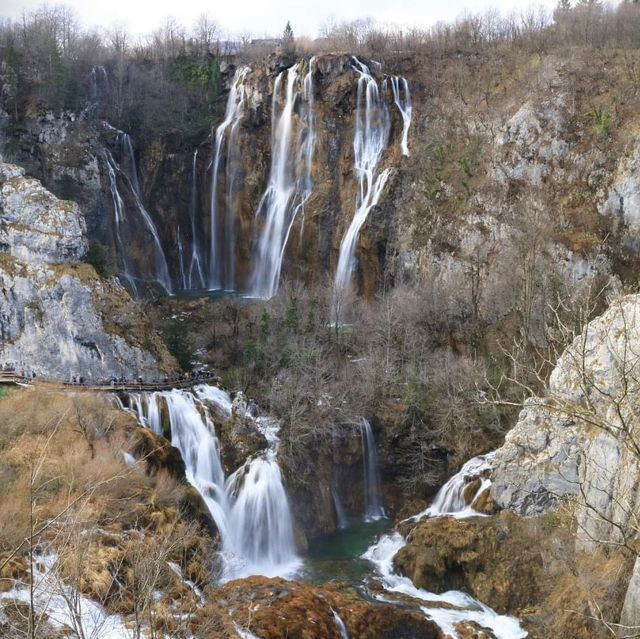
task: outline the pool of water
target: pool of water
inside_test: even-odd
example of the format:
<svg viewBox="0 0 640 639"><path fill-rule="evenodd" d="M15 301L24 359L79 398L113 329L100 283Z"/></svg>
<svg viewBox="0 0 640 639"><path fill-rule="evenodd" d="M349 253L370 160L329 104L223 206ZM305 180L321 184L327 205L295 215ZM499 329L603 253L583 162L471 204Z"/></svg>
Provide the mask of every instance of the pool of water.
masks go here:
<svg viewBox="0 0 640 639"><path fill-rule="evenodd" d="M187 290L181 290L176 292L172 297L180 299L197 299L201 298L214 299L219 299L227 297L243 297L242 293L236 291L220 289L191 289Z"/></svg>
<svg viewBox="0 0 640 639"><path fill-rule="evenodd" d="M317 584L332 582L347 582L355 584L360 583L367 577L371 575L371 563L360 557L380 534L392 528L393 524L392 520L386 518L366 523L359 518L349 518L347 527L331 534L310 538L308 552L305 557L304 567L301 574L302 578Z"/></svg>

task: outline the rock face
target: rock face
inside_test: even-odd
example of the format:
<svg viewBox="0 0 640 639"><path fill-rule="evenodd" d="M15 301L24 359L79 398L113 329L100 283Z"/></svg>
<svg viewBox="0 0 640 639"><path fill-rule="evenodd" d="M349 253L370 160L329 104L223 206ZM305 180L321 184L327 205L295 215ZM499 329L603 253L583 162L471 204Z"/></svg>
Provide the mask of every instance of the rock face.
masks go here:
<svg viewBox="0 0 640 639"><path fill-rule="evenodd" d="M615 539L619 541L633 534L632 517L639 502L640 462L635 440L638 424L632 397L639 391L638 359L637 346L640 341L640 296L627 296L618 300L601 316L590 322L561 356L550 378L548 399L529 399L516 427L507 435L505 445L497 452L494 462L492 493L498 505L526 515L547 512L569 498L576 498L579 536L588 548L597 540Z"/></svg>
<svg viewBox="0 0 640 639"><path fill-rule="evenodd" d="M84 220L76 204L58 200L37 181L26 177L20 167L0 163L0 336L0 364L11 364L17 369L36 373L41 376L68 380L73 375L84 377L86 381L106 380L112 377L157 376L172 366L172 360L159 339L141 317L140 311L123 288L114 280L102 281L91 266L78 262L88 251Z"/></svg>
<svg viewBox="0 0 640 639"><path fill-rule="evenodd" d="M639 424L635 402L640 388L638 345L640 341L640 295L620 298L601 316L590 322L561 356L550 378L548 398L529 400L516 426L508 435L504 446L498 450L494 459L492 495L499 505L525 515L548 512L567 501L572 504L577 526L577 547L592 554L604 543L611 542L633 548L637 547L636 514L640 505L640 450L637 445ZM621 622L627 626L640 624L640 582L637 564L627 591Z"/></svg>
<svg viewBox="0 0 640 639"><path fill-rule="evenodd" d="M82 259L87 251L86 229L83 218L80 214L77 204L70 202L62 202L45 189L37 180L24 178L24 169L12 165L2 164L0 168L0 182L2 186L0 193L0 207L3 212L0 231L0 249L18 259L29 262L39 262L59 263Z"/></svg>

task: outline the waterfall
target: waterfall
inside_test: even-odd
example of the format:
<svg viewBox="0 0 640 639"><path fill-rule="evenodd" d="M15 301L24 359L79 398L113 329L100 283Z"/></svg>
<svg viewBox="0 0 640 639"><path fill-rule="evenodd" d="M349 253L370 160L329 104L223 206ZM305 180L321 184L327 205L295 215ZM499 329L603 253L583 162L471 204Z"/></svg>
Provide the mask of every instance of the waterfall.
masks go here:
<svg viewBox="0 0 640 639"><path fill-rule="evenodd" d="M271 165L268 184L256 211L256 216L264 216L264 222L258 240L251 279L250 292L252 296L268 299L277 293L284 253L292 226L298 214L311 194L313 185L311 177L312 161L315 145L315 120L313 75L315 67L315 58L309 60L309 69L302 83L302 104L299 109L299 134L295 138L294 129L297 121L294 108L300 93L296 90L299 62L279 75L275 80L272 102L272 120ZM280 107L278 100L282 92L283 78L286 74L284 106ZM297 149L292 148L294 141Z"/></svg>
<svg viewBox="0 0 640 639"><path fill-rule="evenodd" d="M183 288L192 289L196 288L201 289L205 288L205 281L200 254L200 244L196 221L197 213L198 196L197 185L197 162L198 150L196 149L193 155L191 178L189 213L192 247L190 263L186 273L185 283Z"/></svg>
<svg viewBox="0 0 640 639"><path fill-rule="evenodd" d="M262 454L250 459L226 479L222 465L220 449L210 408L227 419L231 414L231 400L227 393L213 387L202 384L192 392L178 390L129 395L129 406L137 415L141 423L158 433L162 432L161 403L165 401L171 426L171 442L180 452L185 463L187 480L200 492L219 530L222 544L222 556L225 561L223 580L255 574L270 576L289 574L298 568L291 513L276 458L278 445L278 421L266 418L251 419L253 426L265 435L269 448Z"/></svg>
<svg viewBox="0 0 640 639"><path fill-rule="evenodd" d="M235 287L235 213L234 196L236 172L236 165L240 156L238 146L238 131L240 122L244 113L246 98L244 79L250 71L250 67L244 67L236 71L227 102L224 121L216 128L212 173L210 220L209 288L213 290L223 288L231 290ZM225 139L227 140L226 149L226 214L223 228L219 218L218 203L218 189L219 173Z"/></svg>
<svg viewBox="0 0 640 639"><path fill-rule="evenodd" d="M316 140L315 123L315 103L313 78L316 56L310 58L308 71L304 78L302 96L303 100L300 112L300 118L303 125L300 130L299 135L297 164L299 172L298 185L298 192L300 199L297 209L302 211L302 216L300 228L300 237L302 237L304 226L304 205L311 195L313 190L312 171L312 166ZM298 211L296 210L293 217L297 215Z"/></svg>
<svg viewBox="0 0 640 639"><path fill-rule="evenodd" d="M460 621L471 621L491 630L496 639L522 639L527 636L516 618L497 614L494 610L464 592L450 591L440 595L415 587L409 578L395 573L393 559L397 552L406 545L406 540L398 531L383 535L361 556L374 564L387 593L399 593L402 597L402 602L406 604L407 596L415 599L420 603L427 602L426 606L420 605L422 612L439 625L444 634L459 638L456 626ZM494 452L470 459L440 490L429 508L403 522L417 521L424 516L436 516L444 514L461 517L480 514L467 505L490 486L490 481L486 479ZM465 489L473 479L482 479L481 485L469 501L464 498ZM389 597L385 594L384 601L389 602Z"/></svg>
<svg viewBox="0 0 640 639"><path fill-rule="evenodd" d="M154 278L165 290L168 294L172 294L172 286L169 274L166 257L162 247L157 229L150 215L147 211L142 202L138 176L137 166L131 138L128 134L121 132L119 134L125 152L124 159L125 174L129 181L136 206L147 229L153 238L154 250Z"/></svg>
<svg viewBox="0 0 640 639"><path fill-rule="evenodd" d="M130 285L135 295L138 291L133 280L142 278L139 273L134 273L131 265L129 248L126 243L130 239L122 237L124 226L127 222L126 209L123 199L119 191L117 181L118 175L128 185L144 226L153 239L154 262L152 279L159 283L164 289L166 293L171 294L172 287L166 259L156 227L151 217L142 204L136 164L130 135L119 131L117 136L123 151L123 168L118 165L109 151L105 149L104 156L109 180L114 212L116 244L122 263L122 274Z"/></svg>
<svg viewBox="0 0 640 639"><path fill-rule="evenodd" d="M475 457L466 462L462 467L459 472L454 475L441 487L431 505L425 510L410 519L416 521L424 517L433 517L445 515L461 518L484 515L473 509L472 505L479 496L491 487L491 482L488 476L494 454L493 452L488 454ZM471 495L467 494L469 486L474 480L478 480L478 486Z"/></svg>
<svg viewBox="0 0 640 639"><path fill-rule="evenodd" d="M360 231L370 211L377 203L389 176L390 170L377 171L388 142L391 125L390 117L385 100L381 97L377 82L370 72L368 67L353 57L354 63L353 68L359 75L357 90L356 119L353 147L354 153L354 169L358 182L355 211L353 218L342 240L334 283L334 321L339 322L339 307L349 292L351 274L354 268L356 246Z"/></svg>
<svg viewBox="0 0 640 639"><path fill-rule="evenodd" d="M99 84L102 83L105 91L108 92L110 88L107 72L104 66L100 65L94 65L91 70L90 94L90 98L94 103L98 98L98 94L100 93Z"/></svg>
<svg viewBox="0 0 640 639"><path fill-rule="evenodd" d="M121 228L124 218L124 203L119 193L117 185L116 164L108 150L105 150L104 157L108 175L114 211L114 229L117 249L121 259L121 264L122 274L131 288L134 296L137 296L137 289L134 278L128 261L127 256L122 239Z"/></svg>
<svg viewBox="0 0 640 639"><path fill-rule="evenodd" d="M183 248L180 227L178 224L177 233L178 261L179 261L181 285L182 289L187 288L186 283L187 282L186 277L185 267L184 260L184 252Z"/></svg>
<svg viewBox="0 0 640 639"><path fill-rule="evenodd" d="M343 621L335 610L331 608L332 613L337 627L339 632L342 639L350 639L348 632L345 625Z"/></svg>
<svg viewBox="0 0 640 639"><path fill-rule="evenodd" d="M382 504L381 489L377 460L377 455L374 436L369 421L362 417L360 429L363 455L364 479L364 515L365 521L374 521L386 517L386 513Z"/></svg>
<svg viewBox="0 0 640 639"><path fill-rule="evenodd" d="M401 149L404 156L409 156L408 141L408 134L412 116L412 110L411 101L408 83L404 77L393 76L390 78L393 94L394 102L400 113L403 121L403 127L401 141ZM404 97L401 95L404 90Z"/></svg>
<svg viewBox="0 0 640 639"><path fill-rule="evenodd" d="M341 501L337 492L335 488L332 488L331 492L335 510L336 516L337 525L338 529L342 530L348 527L348 522Z"/></svg>

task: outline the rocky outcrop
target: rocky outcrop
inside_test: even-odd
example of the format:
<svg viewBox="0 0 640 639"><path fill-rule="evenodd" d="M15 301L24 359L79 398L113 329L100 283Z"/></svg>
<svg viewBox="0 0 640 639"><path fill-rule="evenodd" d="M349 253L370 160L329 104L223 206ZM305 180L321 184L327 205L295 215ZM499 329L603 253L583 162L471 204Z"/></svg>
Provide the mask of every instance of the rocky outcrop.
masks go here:
<svg viewBox="0 0 640 639"><path fill-rule="evenodd" d="M620 298L601 316L590 322L560 357L550 377L548 398L529 400L516 426L507 436L505 444L496 454L494 460L492 495L499 505L525 515L550 512L562 504L568 504L575 518L577 529L577 548L594 554L605 544L621 545L635 556L638 542L636 515L640 506L640 450L637 443L639 425L636 404L640 385L638 345L640 341L640 295ZM633 626L639 623L638 569L634 573L628 587L622 617L622 624Z"/></svg>
<svg viewBox="0 0 640 639"><path fill-rule="evenodd" d="M610 538L620 541L635 535L632 517L639 503L640 459L635 439L638 426L633 397L640 388L639 383L637 346L640 341L640 296L627 296L618 300L601 316L589 323L562 355L550 377L548 398L529 400L516 426L507 436L505 445L495 454L492 493L499 506L527 515L549 511L571 498L575 498L579 535L586 547Z"/></svg>
<svg viewBox="0 0 640 639"><path fill-rule="evenodd" d="M320 588L308 584L260 577L251 577L246 579L233 581L215 590L210 603L202 612L202 618L216 618L220 629L206 636L212 639L233 636L244 636L238 629L251 633L264 639L340 639L345 636L340 630L338 618L343 622L348 636L354 639L439 639L444 636L435 623L426 619L422 614L405 610L399 607L365 600L354 592L334 585ZM247 605L247 601L255 601L255 605Z"/></svg>
<svg viewBox="0 0 640 639"><path fill-rule="evenodd" d="M161 370L168 370L174 362L125 290L114 280L102 281L90 265L79 262L88 250L84 220L76 204L59 200L37 181L26 177L20 167L0 163L0 345L0 365L9 364L17 369L42 376L68 380L73 375L96 381L116 377L159 376Z"/></svg>

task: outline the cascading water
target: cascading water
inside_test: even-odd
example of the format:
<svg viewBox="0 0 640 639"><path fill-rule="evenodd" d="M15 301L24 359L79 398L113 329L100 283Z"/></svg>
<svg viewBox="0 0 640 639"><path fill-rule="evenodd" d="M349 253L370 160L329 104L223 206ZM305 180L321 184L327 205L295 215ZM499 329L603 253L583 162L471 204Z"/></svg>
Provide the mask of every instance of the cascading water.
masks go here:
<svg viewBox="0 0 640 639"><path fill-rule="evenodd" d="M354 62L353 69L360 74L357 89L356 122L353 145L354 153L354 168L358 183L355 212L352 220L342 240L334 283L334 302L333 306L334 322L339 322L340 307L349 292L351 275L354 269L356 246L360 231L370 211L377 203L389 176L390 169L378 170L382 156L387 146L391 128L391 122L387 105L379 91L378 85L367 66L360 62L357 58L353 58Z"/></svg>
<svg viewBox="0 0 640 639"><path fill-rule="evenodd" d="M332 494L332 498L336 515L337 528L340 530L344 530L348 526L348 522L339 496L335 488L332 488L331 492Z"/></svg>
<svg viewBox="0 0 640 639"><path fill-rule="evenodd" d="M212 165L212 176L210 218L210 246L208 287L212 290L223 289L232 290L235 286L235 205L234 200L236 168L239 159L238 136L239 125L243 115L246 99L244 80L250 71L250 67L243 67L236 71L227 102L224 121L216 128L214 154ZM225 157L226 161L225 177L226 183L225 195L226 213L223 227L219 215L218 194L219 173L222 159L225 139L227 140Z"/></svg>
<svg viewBox="0 0 640 639"><path fill-rule="evenodd" d="M313 186L311 176L312 160L315 147L315 120L313 75L316 61L312 58L309 62L309 68L302 84L302 104L299 108L300 129L297 138L294 134L296 107L300 93L296 90L299 62L276 77L272 102L272 123L271 166L269 180L256 212L256 216L264 215L264 221L257 244L250 286L250 294L255 297L270 299L277 292L285 249L294 221L311 194ZM285 74L286 78L284 106L280 107L279 101ZM294 141L297 149L292 148Z"/></svg>
<svg viewBox="0 0 640 639"><path fill-rule="evenodd" d="M341 637L341 639L350 639L348 632L344 623L342 619L334 609L331 609L335 622Z"/></svg>
<svg viewBox="0 0 640 639"><path fill-rule="evenodd" d="M153 275L155 280L162 286L168 294L172 294L172 286L165 254L161 244L157 229L150 215L147 211L142 202L138 176L137 166L131 138L128 134L121 132L119 134L124 151L125 167L124 173L128 179L136 205L145 226L153 238L155 267Z"/></svg>
<svg viewBox="0 0 640 639"><path fill-rule="evenodd" d="M272 576L289 574L298 569L300 562L296 555L291 513L276 458L278 443L278 423L274 420L258 418L252 420L255 427L265 435L269 448L263 455L250 459L225 480L218 440L216 436L210 406L218 415L231 416L231 399L225 392L213 387L201 385L192 392L178 390L129 395L129 407L136 412L141 423L158 433L162 433L161 404L166 404L171 426L171 442L180 452L185 463L187 479L201 494L219 530L222 544L222 555L225 560L224 580L254 574Z"/></svg>
<svg viewBox="0 0 640 639"><path fill-rule="evenodd" d="M521 639L527 636L516 618L497 614L494 610L464 592L450 591L440 595L415 587L409 578L396 574L394 570L393 558L398 551L406 545L406 540L398 531L384 535L361 556L372 562L387 593L398 593L403 595L402 603L407 604L407 596L417 601L423 613L438 624L444 633L456 639L460 637L456 627L457 622L471 621L491 630L496 639ZM471 479L482 478L487 474L493 453L469 460L441 489L428 509L406 521L416 521L424 516L450 515L459 517L480 516L478 512L472 510L463 494ZM474 496L479 495L489 485L481 485ZM388 602L390 596L386 594L383 598Z"/></svg>
<svg viewBox="0 0 640 639"><path fill-rule="evenodd" d="M363 456L364 476L364 505L365 503L364 515L365 521L375 521L387 517L382 502L382 497L375 442L371 426L368 420L362 418L360 426Z"/></svg>
<svg viewBox="0 0 640 639"><path fill-rule="evenodd" d="M407 80L403 77L393 76L390 79L393 94L394 102L400 113L403 121L403 127L401 141L401 149L404 156L409 156L408 141L408 134L412 116L412 109L409 88Z"/></svg>
<svg viewBox="0 0 640 639"><path fill-rule="evenodd" d="M446 482L438 492L431 505L422 512L412 517L411 521L417 521L424 517L435 517L445 515L461 518L484 515L473 508L473 504L480 495L490 488L491 482L488 476L494 452L475 457L466 462L459 471ZM478 479L478 486L472 495L467 494L469 484Z"/></svg>
<svg viewBox="0 0 640 639"><path fill-rule="evenodd" d="M137 295L137 288L135 284L135 280L128 262L127 256L122 239L122 225L125 211L124 204L117 187L117 166L109 151L105 150L104 157L109 179L110 189L114 210L114 229L116 244L121 261L122 274L131 288L134 295Z"/></svg>
<svg viewBox="0 0 640 639"><path fill-rule="evenodd" d="M154 267L151 278L160 284L169 295L172 291L172 286L166 259L155 224L143 205L141 199L134 152L130 136L124 132L118 131L118 136L123 152L123 165L125 169L118 166L110 152L105 149L104 154L114 209L116 244L122 264L122 274L136 295L137 291L134 281L144 279L139 273L135 272L131 262L128 248L126 243L128 238L123 239L123 234L127 226L126 206L118 188L118 175L129 188L144 227L150 234L153 240ZM104 123L107 127L112 129L109 124Z"/></svg>
<svg viewBox="0 0 640 639"><path fill-rule="evenodd" d="M296 208L302 211L302 218L300 228L301 238L304 228L304 205L311 195L313 190L312 171L312 165L316 142L315 121L315 102L313 76L315 69L315 55L309 61L308 71L304 79L302 95L303 100L300 112L300 118L303 124L299 133L297 166L299 173L297 189L300 201ZM297 216L298 211L294 211L294 218Z"/></svg>
<svg viewBox="0 0 640 639"><path fill-rule="evenodd" d="M191 230L191 236L192 248L189 266L185 271L185 279L183 288L190 289L196 288L201 289L205 288L205 279L203 269L202 260L200 256L200 241L196 219L197 213L198 198L197 181L197 162L198 150L196 149L193 156L192 164L190 194L189 215Z"/></svg>

